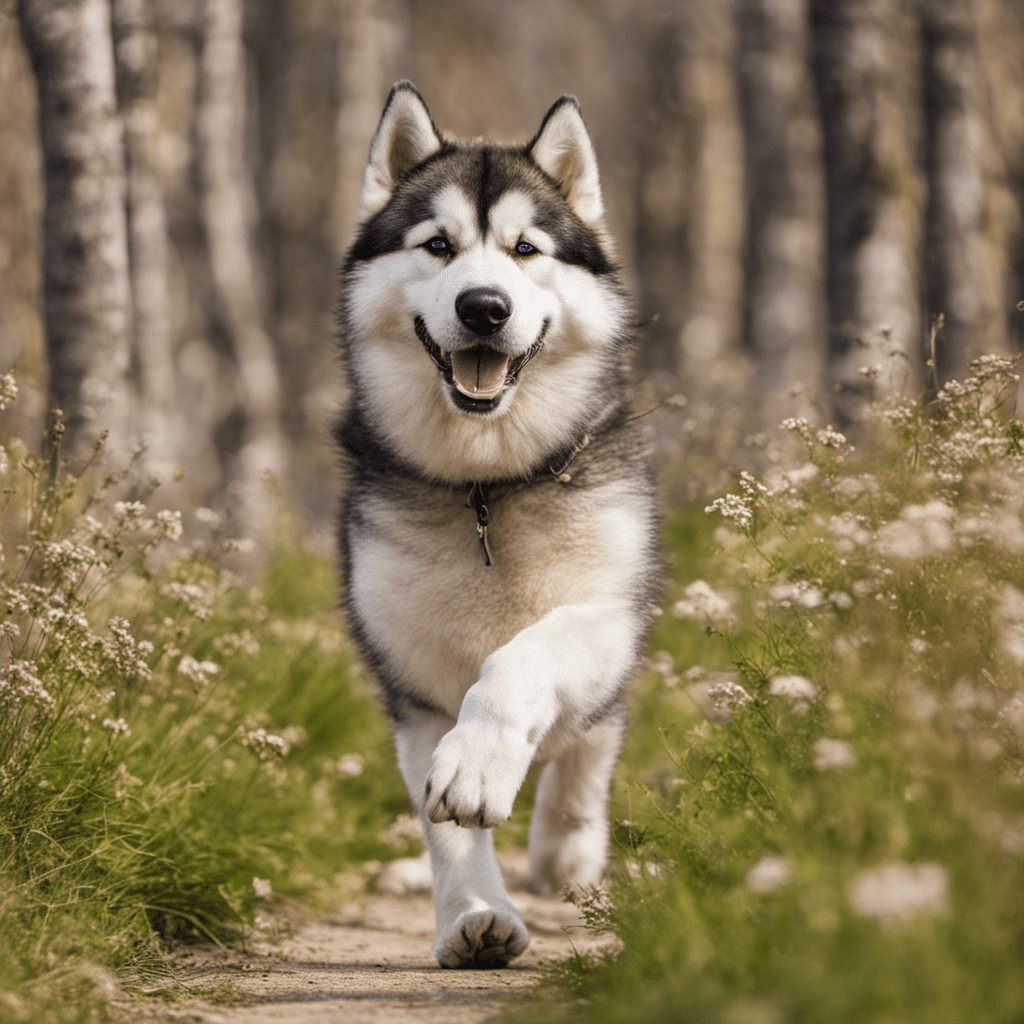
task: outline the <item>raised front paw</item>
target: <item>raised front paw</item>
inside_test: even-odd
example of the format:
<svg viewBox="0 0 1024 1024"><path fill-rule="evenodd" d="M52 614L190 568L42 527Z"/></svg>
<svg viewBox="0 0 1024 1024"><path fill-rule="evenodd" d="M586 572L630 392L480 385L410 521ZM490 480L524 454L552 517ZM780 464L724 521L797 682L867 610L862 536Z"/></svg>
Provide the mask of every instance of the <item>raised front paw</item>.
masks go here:
<svg viewBox="0 0 1024 1024"><path fill-rule="evenodd" d="M510 816L513 804L533 757L534 748L509 731L490 724L460 723L442 738L433 755L431 769L426 780L424 809L428 818L435 823L450 821L464 827L489 828L502 823Z"/></svg>

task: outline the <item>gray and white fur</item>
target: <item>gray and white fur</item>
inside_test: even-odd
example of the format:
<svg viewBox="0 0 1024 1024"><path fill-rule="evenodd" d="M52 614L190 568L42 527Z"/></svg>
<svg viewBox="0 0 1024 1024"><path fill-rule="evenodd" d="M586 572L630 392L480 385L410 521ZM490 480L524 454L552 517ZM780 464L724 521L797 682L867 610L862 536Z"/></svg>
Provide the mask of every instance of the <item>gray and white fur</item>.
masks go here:
<svg viewBox="0 0 1024 1024"><path fill-rule="evenodd" d="M502 882L489 829L507 820L530 764L543 761L529 833L529 880L538 892L600 883L608 856L608 790L626 727L624 691L642 656L661 580L654 482L645 428L632 417L627 394L632 321L607 232L595 155L575 98L564 96L548 112L536 137L525 146L456 141L440 134L416 88L403 81L392 89L372 143L363 186L358 234L345 262L340 310L341 345L352 397L336 432L345 462L346 487L340 529L343 598L352 636L381 687L403 777L424 826L433 867L437 962L446 967L503 966L526 949L530 937Z"/></svg>

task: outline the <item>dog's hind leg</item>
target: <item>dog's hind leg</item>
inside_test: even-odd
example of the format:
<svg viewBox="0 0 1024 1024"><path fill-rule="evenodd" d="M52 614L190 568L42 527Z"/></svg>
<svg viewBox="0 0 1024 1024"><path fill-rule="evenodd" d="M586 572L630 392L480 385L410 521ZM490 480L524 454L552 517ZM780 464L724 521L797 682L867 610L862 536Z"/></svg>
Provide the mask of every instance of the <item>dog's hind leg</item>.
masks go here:
<svg viewBox="0 0 1024 1024"><path fill-rule="evenodd" d="M407 711L394 726L398 762L413 803L422 820L433 873L433 891L437 931L434 955L443 968L502 968L527 948L530 936L506 890L495 856L491 831L475 828L463 828L451 822L435 825L423 815L424 787L433 751L441 737L455 725L453 719L417 709Z"/></svg>
<svg viewBox="0 0 1024 1024"><path fill-rule="evenodd" d="M608 854L608 804L610 784L625 732L626 709L620 707L585 732L558 756L545 765L538 782L529 833L529 882L531 890L543 894L559 893L567 886L587 889L600 883L606 867Z"/></svg>

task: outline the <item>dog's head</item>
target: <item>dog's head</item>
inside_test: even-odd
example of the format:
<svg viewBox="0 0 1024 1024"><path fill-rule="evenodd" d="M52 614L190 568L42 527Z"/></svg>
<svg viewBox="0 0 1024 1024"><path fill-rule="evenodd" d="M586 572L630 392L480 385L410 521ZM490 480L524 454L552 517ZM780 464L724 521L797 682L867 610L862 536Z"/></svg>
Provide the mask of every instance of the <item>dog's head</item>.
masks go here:
<svg viewBox="0 0 1024 1024"><path fill-rule="evenodd" d="M367 418L404 457L430 476L447 479L521 475L534 469L571 429L584 425L619 369L627 314L607 234L595 155L575 98L563 97L549 110L535 138L524 147L454 141L441 136L416 88L404 81L393 88L373 140L362 189L359 232L346 263L343 315L353 376Z"/></svg>

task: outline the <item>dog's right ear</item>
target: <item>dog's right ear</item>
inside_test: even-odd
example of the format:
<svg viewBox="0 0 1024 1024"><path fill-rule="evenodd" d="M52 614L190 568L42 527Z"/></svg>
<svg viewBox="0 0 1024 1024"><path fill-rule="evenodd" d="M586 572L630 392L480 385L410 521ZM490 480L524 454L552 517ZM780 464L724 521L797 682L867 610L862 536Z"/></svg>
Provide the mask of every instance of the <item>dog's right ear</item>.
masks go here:
<svg viewBox="0 0 1024 1024"><path fill-rule="evenodd" d="M382 209L388 202L397 184L403 176L442 147L443 141L421 95L410 81L400 81L392 88L371 144L369 159L364 175L360 206L360 222L364 222Z"/></svg>

